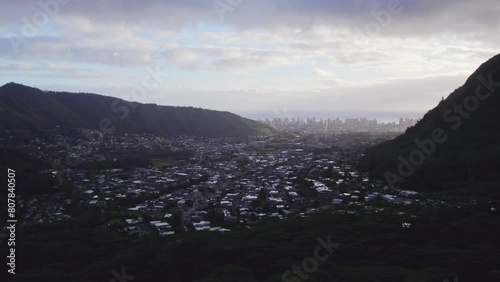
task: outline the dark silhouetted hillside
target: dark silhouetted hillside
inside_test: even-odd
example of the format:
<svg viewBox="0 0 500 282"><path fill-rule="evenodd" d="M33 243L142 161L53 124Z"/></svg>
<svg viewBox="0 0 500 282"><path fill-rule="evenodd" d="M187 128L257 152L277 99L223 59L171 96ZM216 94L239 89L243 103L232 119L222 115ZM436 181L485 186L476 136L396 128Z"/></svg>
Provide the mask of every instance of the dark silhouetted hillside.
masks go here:
<svg viewBox="0 0 500 282"><path fill-rule="evenodd" d="M148 133L165 136L187 135L213 137L242 137L252 135L270 134L273 130L269 127L258 122L235 115L231 113L188 107L159 106L154 104L143 104L125 101L120 99L93 94L57 92L46 92L19 84L10 83L0 87L0 129L2 133L12 132L20 134L35 134L58 127L62 130L70 130L78 128L99 129L114 128L116 133Z"/></svg>
<svg viewBox="0 0 500 282"><path fill-rule="evenodd" d="M376 176L386 178L390 177L390 182L420 190L440 190L445 188L451 183L460 183L465 186L475 183L499 181L500 175L500 54L485 63L473 74L469 77L464 85L457 89L435 108L428 112L416 126L408 129L404 135L367 150L361 161L361 168L370 171ZM409 162L402 165L403 159ZM420 160L423 154L425 160ZM435 150L431 142L435 144Z"/></svg>

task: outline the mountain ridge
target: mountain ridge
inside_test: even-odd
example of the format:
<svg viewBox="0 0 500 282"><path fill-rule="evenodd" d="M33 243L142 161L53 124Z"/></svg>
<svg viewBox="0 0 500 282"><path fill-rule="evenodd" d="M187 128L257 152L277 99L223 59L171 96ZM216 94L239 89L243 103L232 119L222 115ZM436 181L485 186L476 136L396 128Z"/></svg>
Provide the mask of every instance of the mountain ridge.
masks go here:
<svg viewBox="0 0 500 282"><path fill-rule="evenodd" d="M70 130L77 128L96 129L101 127L114 129L118 133L147 133L172 136L187 135L210 137L241 137L253 135L264 135L272 133L273 129L266 125L237 115L229 112L217 111L191 107L164 106L153 104L143 104L98 94L45 91L32 87L11 82L0 87L0 128L4 133L8 130L26 131L34 135L41 131L54 128L58 126Z"/></svg>
<svg viewBox="0 0 500 282"><path fill-rule="evenodd" d="M425 115L414 127L410 128L402 135L394 139L368 149L360 161L361 169L370 172L372 176L384 178L389 185L410 187L417 190L442 190L452 182L466 185L483 181L496 181L500 179L498 159L500 155L500 127L497 122L500 118L500 113L497 109L500 103L500 55L496 55L482 65L470 76L462 86L458 88Z"/></svg>

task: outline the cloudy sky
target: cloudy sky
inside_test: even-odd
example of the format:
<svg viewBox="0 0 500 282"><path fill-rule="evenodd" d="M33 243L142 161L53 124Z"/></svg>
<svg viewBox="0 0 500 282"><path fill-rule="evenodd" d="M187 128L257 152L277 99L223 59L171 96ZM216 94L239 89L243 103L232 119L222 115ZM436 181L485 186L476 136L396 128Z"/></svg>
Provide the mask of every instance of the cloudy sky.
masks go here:
<svg viewBox="0 0 500 282"><path fill-rule="evenodd" d="M0 85L12 81L44 89L77 92L93 92L141 102L168 105L186 105L234 112L252 118L288 116L343 117L348 116L390 118L399 116L419 117L464 82L481 63L500 52L500 0L486 0L283 0L48 0L34 1L0 0Z"/></svg>

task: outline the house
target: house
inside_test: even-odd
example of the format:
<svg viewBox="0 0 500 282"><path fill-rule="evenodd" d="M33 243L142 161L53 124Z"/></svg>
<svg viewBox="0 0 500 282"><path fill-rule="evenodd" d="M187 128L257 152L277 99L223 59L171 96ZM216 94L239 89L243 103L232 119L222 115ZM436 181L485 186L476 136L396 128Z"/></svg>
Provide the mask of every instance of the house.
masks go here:
<svg viewBox="0 0 500 282"><path fill-rule="evenodd" d="M134 225L139 223L140 222L136 219L126 219L125 221L127 225Z"/></svg>
<svg viewBox="0 0 500 282"><path fill-rule="evenodd" d="M160 232L159 235L162 236L167 236L174 235L175 233L175 231L163 231L165 232Z"/></svg>
<svg viewBox="0 0 500 282"><path fill-rule="evenodd" d="M209 221L200 221L202 222L193 223L193 227L194 227L196 231L209 230L211 228L210 223Z"/></svg>
<svg viewBox="0 0 500 282"><path fill-rule="evenodd" d="M335 198L337 199L333 199L332 202L333 205L339 205L343 203L343 199L341 199Z"/></svg>

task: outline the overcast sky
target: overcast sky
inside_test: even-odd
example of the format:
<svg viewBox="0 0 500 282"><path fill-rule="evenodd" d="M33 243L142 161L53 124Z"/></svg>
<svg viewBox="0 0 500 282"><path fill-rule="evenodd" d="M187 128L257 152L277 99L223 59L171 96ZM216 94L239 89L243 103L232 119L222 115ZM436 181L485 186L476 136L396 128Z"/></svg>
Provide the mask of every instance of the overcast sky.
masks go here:
<svg viewBox="0 0 500 282"><path fill-rule="evenodd" d="M48 90L63 90L73 92L91 92L148 103L199 107L229 111L252 118L286 116L343 117L347 116L370 117L421 116L463 83L481 63L499 53L500 39L500 0L345 0L124 0L51 0L31 1L1 0L0 13L0 85L12 81Z"/></svg>

